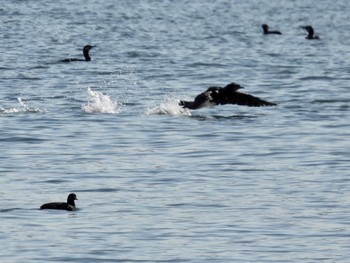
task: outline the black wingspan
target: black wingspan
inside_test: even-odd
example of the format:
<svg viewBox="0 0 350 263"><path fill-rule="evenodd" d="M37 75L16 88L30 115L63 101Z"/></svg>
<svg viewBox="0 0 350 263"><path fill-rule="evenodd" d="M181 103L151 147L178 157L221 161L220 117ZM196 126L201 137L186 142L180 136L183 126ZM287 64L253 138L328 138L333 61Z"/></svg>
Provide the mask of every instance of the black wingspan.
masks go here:
<svg viewBox="0 0 350 263"><path fill-rule="evenodd" d="M269 106L274 106L277 104L272 103L251 95L243 93L236 91L240 89L244 88L238 84L234 83L231 83L226 86L222 88L223 87L212 87L208 88L205 92L201 93L195 97L194 101L180 101L179 105L185 108L193 109L197 109L210 106L218 105L233 104L240 105L244 105L252 107Z"/></svg>
<svg viewBox="0 0 350 263"><path fill-rule="evenodd" d="M254 96L236 91L233 95L232 93L230 96L226 96L220 99L218 104L222 105L229 104L243 105L252 107L269 106L274 106L277 104L269 102Z"/></svg>

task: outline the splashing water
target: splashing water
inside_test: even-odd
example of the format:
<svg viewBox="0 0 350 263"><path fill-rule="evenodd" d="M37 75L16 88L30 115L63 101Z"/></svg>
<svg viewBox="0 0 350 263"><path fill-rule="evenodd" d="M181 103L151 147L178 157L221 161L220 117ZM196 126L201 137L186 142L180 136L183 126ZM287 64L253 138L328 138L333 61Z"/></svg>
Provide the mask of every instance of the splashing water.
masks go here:
<svg viewBox="0 0 350 263"><path fill-rule="evenodd" d="M147 110L147 114L151 114L149 115L156 114L175 115L184 115L189 116L192 114L191 113L188 109L182 108L184 107L179 106L179 99L172 96L171 97L167 96L166 98L165 96L165 101L163 102L158 106L151 108Z"/></svg>
<svg viewBox="0 0 350 263"><path fill-rule="evenodd" d="M11 113L38 113L43 112L46 110L42 110L38 108L30 108L28 105L28 100L18 97L17 99L20 104L20 107L14 108L9 108L7 109L0 106L0 113L6 113L4 114Z"/></svg>
<svg viewBox="0 0 350 263"><path fill-rule="evenodd" d="M111 99L108 95L106 95L101 92L93 91L89 86L87 90L87 91L90 97L90 101L82 106L82 110L85 112L90 113L119 113L121 109L121 104L119 104Z"/></svg>

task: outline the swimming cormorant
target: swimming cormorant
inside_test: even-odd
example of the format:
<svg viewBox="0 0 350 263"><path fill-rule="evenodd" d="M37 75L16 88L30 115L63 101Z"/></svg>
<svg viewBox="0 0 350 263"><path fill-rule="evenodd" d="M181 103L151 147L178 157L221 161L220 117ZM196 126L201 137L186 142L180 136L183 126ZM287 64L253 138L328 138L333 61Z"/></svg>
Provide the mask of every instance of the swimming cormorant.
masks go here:
<svg viewBox="0 0 350 263"><path fill-rule="evenodd" d="M240 105L244 105L252 107L267 106L275 106L276 104L261 99L248 94L242 93L236 90L244 88L238 84L234 83L230 83L224 87L209 87L206 91L201 93L195 97L194 101L180 101L179 105L189 109L199 109L204 107L208 107L216 105L235 104Z"/></svg>
<svg viewBox="0 0 350 263"><path fill-rule="evenodd" d="M269 31L269 26L266 24L262 24L263 32L265 34L276 34L280 35L282 34L281 32L276 30L274 31Z"/></svg>
<svg viewBox="0 0 350 263"><path fill-rule="evenodd" d="M76 208L75 204L75 200L78 200L76 196L76 194L72 193L68 195L67 199L67 203L63 202L56 202L43 204L40 208L41 209L54 209L61 210L74 211Z"/></svg>
<svg viewBox="0 0 350 263"><path fill-rule="evenodd" d="M79 58L69 58L61 60L60 62L65 62L82 61L91 61L91 56L90 58L89 51L96 46L92 45L85 45L83 49L83 54L85 59Z"/></svg>
<svg viewBox="0 0 350 263"><path fill-rule="evenodd" d="M302 26L300 27L304 29L308 32L308 36L307 34L306 39L315 39L319 40L320 39L319 36L314 36L314 30L312 26L308 25L309 26Z"/></svg>

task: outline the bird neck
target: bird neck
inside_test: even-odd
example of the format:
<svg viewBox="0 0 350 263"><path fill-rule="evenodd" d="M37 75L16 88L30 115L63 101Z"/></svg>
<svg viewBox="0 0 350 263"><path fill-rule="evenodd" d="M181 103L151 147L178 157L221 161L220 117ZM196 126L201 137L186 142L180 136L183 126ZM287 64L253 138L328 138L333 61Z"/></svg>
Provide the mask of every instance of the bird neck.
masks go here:
<svg viewBox="0 0 350 263"><path fill-rule="evenodd" d="M86 61L91 61L91 58L89 54L89 50L85 49L83 51L84 56Z"/></svg>
<svg viewBox="0 0 350 263"><path fill-rule="evenodd" d="M309 29L308 33L308 37L311 38L313 38L314 34L314 30L313 29Z"/></svg>
<svg viewBox="0 0 350 263"><path fill-rule="evenodd" d="M75 200L73 199L68 199L67 202L67 204L75 207Z"/></svg>

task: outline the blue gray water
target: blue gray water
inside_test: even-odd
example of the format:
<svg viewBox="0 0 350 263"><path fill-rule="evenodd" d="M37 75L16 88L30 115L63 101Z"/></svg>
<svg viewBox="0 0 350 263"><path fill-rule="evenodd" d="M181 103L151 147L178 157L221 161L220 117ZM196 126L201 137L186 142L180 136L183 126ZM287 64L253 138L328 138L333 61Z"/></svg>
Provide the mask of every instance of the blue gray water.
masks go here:
<svg viewBox="0 0 350 263"><path fill-rule="evenodd" d="M1 53L0 104L0 199L0 262L303 262L350 262L350 193L350 131L349 87L350 73L350 2L346 0L332 1L291 0L273 1L195 0L165 1L90 0L52 1L2 1L0 12L0 49ZM225 85L234 81L245 87L245 92L278 103L277 107L251 108L242 106L228 105L194 111L184 110L177 106L178 99L191 99L211 85ZM78 210L74 212L38 210L42 203L54 201L64 201L70 192L76 192ZM86 44L97 45L90 53L94 61L68 64L56 62L62 58L82 56L81 49ZM298 26L312 24L321 41L305 40L306 32ZM283 36L263 36L261 23L268 23L271 28L282 31Z"/></svg>

